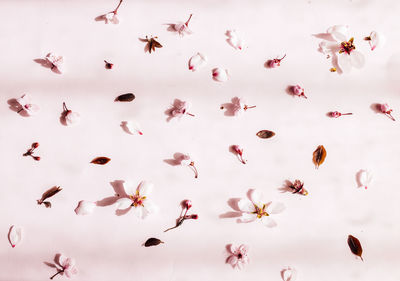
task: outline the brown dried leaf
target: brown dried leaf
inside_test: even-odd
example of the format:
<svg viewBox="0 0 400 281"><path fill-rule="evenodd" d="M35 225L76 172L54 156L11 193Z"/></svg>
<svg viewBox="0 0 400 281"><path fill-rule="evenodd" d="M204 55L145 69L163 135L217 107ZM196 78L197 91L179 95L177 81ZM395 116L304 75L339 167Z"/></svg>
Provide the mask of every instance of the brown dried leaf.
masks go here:
<svg viewBox="0 0 400 281"><path fill-rule="evenodd" d="M357 238L349 234L347 242L350 248L351 252L355 255L359 256L363 262L362 254L363 250L360 242Z"/></svg>
<svg viewBox="0 0 400 281"><path fill-rule="evenodd" d="M272 131L266 130L262 130L260 131L256 134L258 137L266 139L269 138L273 137L276 134Z"/></svg>
<svg viewBox="0 0 400 281"><path fill-rule="evenodd" d="M108 163L111 159L107 157L98 157L94 159L91 162L91 163L100 165L104 165Z"/></svg>
<svg viewBox="0 0 400 281"><path fill-rule="evenodd" d="M165 243L159 239L155 238L149 238L144 244L145 247L156 246L162 243Z"/></svg>
<svg viewBox="0 0 400 281"><path fill-rule="evenodd" d="M319 167L325 160L327 153L323 145L319 145L315 151L314 150L313 157L313 161L316 167L316 168L320 168Z"/></svg>
<svg viewBox="0 0 400 281"><path fill-rule="evenodd" d="M162 48L163 46L156 40L152 37L149 39L148 40L148 48L150 53L155 51L155 48ZM156 36L155 38L157 38Z"/></svg>
<svg viewBox="0 0 400 281"><path fill-rule="evenodd" d="M43 193L41 199L37 200L37 201L39 205L43 203L45 204L46 208L52 207L50 202L45 202L43 201L53 196L62 190L63 189L59 187L61 186L55 186L51 188L50 189Z"/></svg>
<svg viewBox="0 0 400 281"><path fill-rule="evenodd" d="M114 100L116 101L125 102L129 102L134 100L135 99L135 95L132 93L126 93L128 94L124 94L119 96Z"/></svg>

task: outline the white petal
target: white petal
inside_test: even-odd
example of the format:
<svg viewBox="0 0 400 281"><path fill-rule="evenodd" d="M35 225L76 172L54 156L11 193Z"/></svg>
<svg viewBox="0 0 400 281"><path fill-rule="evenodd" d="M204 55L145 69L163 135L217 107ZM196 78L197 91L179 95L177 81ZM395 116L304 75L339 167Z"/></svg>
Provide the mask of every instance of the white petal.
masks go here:
<svg viewBox="0 0 400 281"><path fill-rule="evenodd" d="M138 188L140 196L146 196L146 197L151 194L152 190L153 190L154 184L150 182L146 181L142 181L139 186Z"/></svg>
<svg viewBox="0 0 400 281"><path fill-rule="evenodd" d="M252 202L258 206L263 206L264 202L264 199L262 194L259 190L255 189L252 189L250 193L250 198Z"/></svg>
<svg viewBox="0 0 400 281"><path fill-rule="evenodd" d="M297 276L297 272L295 268L289 267L286 268L281 271L281 273L283 281L295 281Z"/></svg>
<svg viewBox="0 0 400 281"><path fill-rule="evenodd" d="M371 172L367 170L360 170L358 174L358 180L362 187L368 187L372 181L372 179L373 177Z"/></svg>
<svg viewBox="0 0 400 281"><path fill-rule="evenodd" d="M123 187L125 191L126 194L129 195L135 195L136 193L136 188L132 182L128 181L124 181L123 183Z"/></svg>
<svg viewBox="0 0 400 281"><path fill-rule="evenodd" d="M136 217L143 219L145 218L147 214L143 214L144 208L142 206L138 206L138 207L133 208L133 212Z"/></svg>
<svg viewBox="0 0 400 281"><path fill-rule="evenodd" d="M213 68L212 75L214 80L220 82L226 82L228 79L228 73L226 69L219 68L215 68L214 70Z"/></svg>
<svg viewBox="0 0 400 281"><path fill-rule="evenodd" d="M338 55L338 65L340 68L344 73L349 72L351 71L352 67L351 57L347 53L343 53Z"/></svg>
<svg viewBox="0 0 400 281"><path fill-rule="evenodd" d="M130 121L123 121L122 123L125 128L131 133L129 134L133 134L137 133L141 135L143 134L141 130L140 124L136 121L132 120Z"/></svg>
<svg viewBox="0 0 400 281"><path fill-rule="evenodd" d="M15 100L20 104L20 105L24 107L27 104L31 103L31 97L29 95L25 94L23 95L19 98Z"/></svg>
<svg viewBox="0 0 400 281"><path fill-rule="evenodd" d="M21 242L22 238L22 228L18 226L12 225L9 231L9 241L11 244L11 245L13 248Z"/></svg>
<svg viewBox="0 0 400 281"><path fill-rule="evenodd" d="M144 218L149 215L157 213L159 209L157 205L154 204L151 200L147 199L146 199L143 204L144 205L142 214L142 218Z"/></svg>
<svg viewBox="0 0 400 281"><path fill-rule="evenodd" d="M76 206L75 213L78 215L88 215L93 213L96 206L96 204L92 202L82 200L82 201L79 202L77 208Z"/></svg>
<svg viewBox="0 0 400 281"><path fill-rule="evenodd" d="M244 44L243 40L236 36L233 36L228 39L229 44L236 49L242 50L244 46Z"/></svg>
<svg viewBox="0 0 400 281"><path fill-rule="evenodd" d="M330 33L335 40L341 42L346 41L348 31L348 27L344 25L337 25L330 27L327 32Z"/></svg>
<svg viewBox="0 0 400 281"><path fill-rule="evenodd" d="M242 199L238 201L238 208L243 212L251 213L256 211L254 204L249 200L247 199Z"/></svg>
<svg viewBox="0 0 400 281"><path fill-rule="evenodd" d="M356 68L361 68L363 67L365 63L365 59L363 54L357 51L352 51L350 54L351 62L352 66Z"/></svg>
<svg viewBox="0 0 400 281"><path fill-rule="evenodd" d="M243 223L246 223L255 221L257 219L257 215L252 213L242 213L242 215L238 220Z"/></svg>
<svg viewBox="0 0 400 281"><path fill-rule="evenodd" d="M67 113L65 117L66 124L70 126L75 125L77 125L80 121L80 115L79 113L70 111L70 112Z"/></svg>
<svg viewBox="0 0 400 281"><path fill-rule="evenodd" d="M206 65L208 60L207 57L200 53L197 53L197 54L191 57L189 61L189 70L195 71Z"/></svg>
<svg viewBox="0 0 400 281"><path fill-rule="evenodd" d="M283 203L279 202L272 202L268 205L267 210L267 212L270 214L277 214L283 212L285 209L285 205Z"/></svg>
<svg viewBox="0 0 400 281"><path fill-rule="evenodd" d="M117 200L115 204L116 204L116 208L119 209L123 210L129 208L131 206L132 202L132 200L128 198L121 198Z"/></svg>
<svg viewBox="0 0 400 281"><path fill-rule="evenodd" d="M371 32L371 33L369 37L372 39L368 42L370 42L371 50L373 50L378 47L382 47L385 45L386 41L386 39L384 35L375 31Z"/></svg>
<svg viewBox="0 0 400 281"><path fill-rule="evenodd" d="M64 256L66 255L60 254L58 257L58 263L61 267L62 265L63 267L64 263L65 265L68 259L68 257Z"/></svg>
<svg viewBox="0 0 400 281"><path fill-rule="evenodd" d="M277 225L274 219L273 219L269 216L263 216L261 219L262 224L268 227L276 227Z"/></svg>

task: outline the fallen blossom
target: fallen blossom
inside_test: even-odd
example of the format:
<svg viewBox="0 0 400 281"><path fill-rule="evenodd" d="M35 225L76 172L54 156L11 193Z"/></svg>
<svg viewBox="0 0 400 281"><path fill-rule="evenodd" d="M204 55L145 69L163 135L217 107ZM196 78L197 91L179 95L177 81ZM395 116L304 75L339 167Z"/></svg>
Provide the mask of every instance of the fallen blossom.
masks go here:
<svg viewBox="0 0 400 281"><path fill-rule="evenodd" d="M194 71L192 72L196 71L206 65L208 60L206 56L198 52L197 54L191 57L188 64L189 66L189 70Z"/></svg>
<svg viewBox="0 0 400 281"><path fill-rule="evenodd" d="M100 17L105 21L106 24L112 23L115 24L118 24L120 22L117 13L123 1L124 0L120 0L120 1L116 8L112 11Z"/></svg>
<svg viewBox="0 0 400 281"><path fill-rule="evenodd" d="M341 113L337 111L332 111L334 112L329 112L329 116L333 118L337 118L344 115L351 115L354 113Z"/></svg>
<svg viewBox="0 0 400 281"><path fill-rule="evenodd" d="M304 92L304 90L300 85L296 85L291 88L291 90L292 94L299 97L305 97L303 98L307 99L307 97Z"/></svg>
<svg viewBox="0 0 400 281"><path fill-rule="evenodd" d="M249 259L248 255L249 247L248 245L243 244L239 246L231 245L227 246L230 256L227 258L226 263L231 265L233 268L242 269L245 265L249 263Z"/></svg>
<svg viewBox="0 0 400 281"><path fill-rule="evenodd" d="M279 66L280 66L281 62L286 56L286 54L281 58L277 58L270 60L267 61L267 66L270 68L275 68Z"/></svg>
<svg viewBox="0 0 400 281"><path fill-rule="evenodd" d="M63 102L63 111L62 116L66 125L68 126L72 126L77 125L80 121L80 114L71 110L68 109L65 102Z"/></svg>
<svg viewBox="0 0 400 281"><path fill-rule="evenodd" d="M157 41L158 39L158 37L156 36L152 37L151 35L150 39L147 35L144 39L142 38L138 39L141 41L146 43L145 50L146 52L147 50L150 54L156 50L156 48L160 48L164 47Z"/></svg>
<svg viewBox="0 0 400 281"><path fill-rule="evenodd" d="M26 94L25 94L20 97L21 98L16 99L16 101L21 107L18 112L24 111L27 115L31 116L35 115L39 112L40 108L36 104L32 104L31 97L30 95Z"/></svg>
<svg viewBox="0 0 400 281"><path fill-rule="evenodd" d="M187 154L182 154L180 157L180 159L177 159L182 166L186 166L190 167L193 171L195 175L195 178L198 178L198 172L194 162L191 157Z"/></svg>
<svg viewBox="0 0 400 281"><path fill-rule="evenodd" d="M258 219L267 227L274 227L277 225L275 221L269 215L281 213L285 208L284 203L276 202L264 203L262 197L261 193L258 192L258 190L252 190L250 197L251 200L247 199L241 199L238 203L238 208L242 211L242 215L239 221L245 223L252 222Z"/></svg>
<svg viewBox="0 0 400 281"><path fill-rule="evenodd" d="M154 186L151 182L142 181L136 189L133 184L128 182L123 183L124 190L128 197L121 198L116 201L116 206L118 210L122 210L134 208L133 209L136 216L142 219L146 218L148 215L156 213L158 210L158 208L148 197L151 193Z"/></svg>
<svg viewBox="0 0 400 281"><path fill-rule="evenodd" d="M188 19L185 23L183 22L179 22L175 24L171 25L172 26L174 31L175 31L181 36L192 34L192 32L189 28L189 23L192 17L192 15L191 13Z"/></svg>
<svg viewBox="0 0 400 281"><path fill-rule="evenodd" d="M60 74L63 73L64 60L63 56L60 56L56 54L51 52L52 53L47 54L45 58L50 65L51 69L56 72Z"/></svg>
<svg viewBox="0 0 400 281"><path fill-rule="evenodd" d="M289 266L281 270L281 276L283 281L295 281L297 276L297 270L294 268Z"/></svg>
<svg viewBox="0 0 400 281"><path fill-rule="evenodd" d="M382 113L384 114L394 121L395 121L394 117L391 114L393 110L391 109L387 103L383 104L380 104L379 108L381 112Z"/></svg>
<svg viewBox="0 0 400 281"><path fill-rule="evenodd" d="M107 69L112 69L114 65L114 64L109 62L105 60L104 61L106 70Z"/></svg>
<svg viewBox="0 0 400 281"><path fill-rule="evenodd" d="M185 115L188 115L193 117L196 116L192 114L187 111L191 108L191 104L190 102L182 101L178 99L176 99L173 105L171 109L170 107L170 116L172 117L176 117L180 118Z"/></svg>
<svg viewBox="0 0 400 281"><path fill-rule="evenodd" d="M60 254L58 257L57 265L61 268L57 268L59 267L55 266L58 272L49 278L52 279L59 274L64 275L68 278L70 278L77 274L79 272L78 271L75 265L75 260L71 258L67 257L63 256L65 255Z"/></svg>
<svg viewBox="0 0 400 281"><path fill-rule="evenodd" d="M136 121L132 120L130 121L123 121L121 124L121 125L124 129L124 130L130 134L134 135L136 133L140 135L143 135L140 124Z"/></svg>
<svg viewBox="0 0 400 281"><path fill-rule="evenodd" d="M93 213L95 208L97 207L96 203L88 201L83 200L79 202L77 208L76 206L75 210L74 210L77 215L89 215Z"/></svg>
<svg viewBox="0 0 400 281"><path fill-rule="evenodd" d="M235 30L229 30L226 32L226 36L228 37L227 41L232 47L236 49L241 50L244 48L244 41L239 36Z"/></svg>
<svg viewBox="0 0 400 281"><path fill-rule="evenodd" d="M228 70L220 68L215 68L212 70L212 74L213 80L220 82L225 82L229 79Z"/></svg>
<svg viewBox="0 0 400 281"><path fill-rule="evenodd" d="M378 47L382 47L385 45L386 41L386 39L384 35L375 31L372 31L369 36L365 37L364 40L368 41L370 45L371 49L371 51L375 50Z"/></svg>
<svg viewBox="0 0 400 281"><path fill-rule="evenodd" d="M305 196L308 195L308 191L304 188L304 183L301 181L297 179L294 182L289 184L288 187L293 190L293 194L299 193L300 194Z"/></svg>
<svg viewBox="0 0 400 281"><path fill-rule="evenodd" d="M182 225L185 220L192 219L196 220L198 219L198 215L196 214L187 215L188 210L192 207L192 203L191 200L185 200L181 202L182 209L181 214L176 221L176 223L174 227L171 227L165 230L164 232L166 232L176 228Z"/></svg>
<svg viewBox="0 0 400 281"><path fill-rule="evenodd" d="M372 172L368 170L362 169L357 174L357 180L359 187L367 189L370 184L371 184L373 177Z"/></svg>
<svg viewBox="0 0 400 281"><path fill-rule="evenodd" d="M12 247L13 248L19 244L22 241L23 231L21 227L13 225L14 226L11 226L8 234L8 238L10 243Z"/></svg>
<svg viewBox="0 0 400 281"><path fill-rule="evenodd" d="M235 145L231 146L231 147L233 151L238 157L240 161L244 164L246 164L246 160L243 157L243 148L242 148L238 145Z"/></svg>

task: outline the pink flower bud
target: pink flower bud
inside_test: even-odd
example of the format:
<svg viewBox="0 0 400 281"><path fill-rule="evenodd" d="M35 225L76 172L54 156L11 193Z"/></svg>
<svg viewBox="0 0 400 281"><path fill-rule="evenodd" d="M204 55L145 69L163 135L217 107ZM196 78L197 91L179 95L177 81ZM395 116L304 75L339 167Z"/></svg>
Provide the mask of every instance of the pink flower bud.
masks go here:
<svg viewBox="0 0 400 281"><path fill-rule="evenodd" d="M40 161L41 158L38 156L33 156L33 159L37 161Z"/></svg>
<svg viewBox="0 0 400 281"><path fill-rule="evenodd" d="M336 118L340 117L341 115L341 113L337 111L333 111L335 112L331 112L330 115L331 117Z"/></svg>
<svg viewBox="0 0 400 281"><path fill-rule="evenodd" d="M239 148L241 147L237 145L233 145L232 148L235 152L236 153L241 156L243 153L243 149L241 148Z"/></svg>
<svg viewBox="0 0 400 281"><path fill-rule="evenodd" d="M271 68L275 68L279 66L280 65L280 61L275 59L271 60L268 61L268 66Z"/></svg>
<svg viewBox="0 0 400 281"><path fill-rule="evenodd" d="M32 148L36 148L40 145L38 144L40 143L36 142L32 144Z"/></svg>
<svg viewBox="0 0 400 281"><path fill-rule="evenodd" d="M184 208L189 209L192 207L192 201L190 200L184 200L183 205Z"/></svg>
<svg viewBox="0 0 400 281"><path fill-rule="evenodd" d="M197 214L193 214L189 216L191 217L189 218L194 219L198 219L198 215Z"/></svg>
<svg viewBox="0 0 400 281"><path fill-rule="evenodd" d="M381 104L380 107L381 112L384 113L390 112L391 110L388 104L386 102L385 104Z"/></svg>

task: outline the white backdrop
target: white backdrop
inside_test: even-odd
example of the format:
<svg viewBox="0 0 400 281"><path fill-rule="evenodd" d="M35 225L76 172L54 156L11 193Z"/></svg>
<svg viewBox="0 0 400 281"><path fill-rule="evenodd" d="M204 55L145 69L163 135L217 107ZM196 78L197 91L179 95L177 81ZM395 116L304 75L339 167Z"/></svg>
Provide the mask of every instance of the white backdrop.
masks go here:
<svg viewBox="0 0 400 281"><path fill-rule="evenodd" d="M106 25L93 19L113 9L118 1L3 1L0 6L2 12L0 77L1 81L0 129L1 151L0 228L3 234L0 240L0 281L46 280L56 271L42 263L52 261L55 254L60 252L75 258L79 272L74 280L155 280L280 280L280 270L289 264L298 270L298 280L399 280L399 171L399 124L372 110L371 104L388 102L394 110L394 117L400 119L400 57L399 20L400 4L396 1L178 1L125 1L119 11L120 25ZM96 201L115 194L109 182L129 179L136 183L146 179L155 183L153 198L161 212L142 221L131 214L116 217L113 206L98 208L92 216L79 217L73 212L79 200ZM347 24L354 35L357 47L366 57L365 68L341 75L329 72L330 62L317 50L320 40L312 36L336 24ZM278 227L271 229L258 223L238 224L234 218L220 218L222 214L233 211L227 203L228 199L243 197L250 188L260 189L268 199L284 202L287 210L276 216ZM250 263L243 271L234 270L225 263L225 246L230 243L244 243L250 246ZM28 92L42 109L37 116L25 118L10 110L7 101ZM200 220L186 222L182 227L164 234L163 230L173 225L182 199L191 199ZM164 112L176 98L192 102L193 117L187 116L176 122L167 122ZM224 116L219 107L239 95L256 107L238 118ZM178 151L192 154L200 171L196 181L188 168L171 166L163 162ZM58 75L34 62L52 51L65 56L66 72ZM303 179L309 192L307 197L278 192L284 180ZM75 127L65 127L58 122L64 100L71 109L81 113L81 123ZM166 30L166 23L185 21L191 12L193 34L182 38ZM385 47L371 52L367 43L361 40L373 30L383 32L388 39ZM235 28L246 40L248 48L239 52L227 44L224 32ZM35 203L42 193L56 184L64 189L52 199L53 207L48 209ZM206 67L193 73L186 68L189 58L197 52L207 54L209 61ZM6 238L10 225L22 225L25 233L23 242L13 249ZM365 167L374 173L374 181L367 190L357 188L355 173ZM136 119L142 124L144 136L127 135L119 126L122 120ZM364 263L354 257L347 246L348 233L358 237L364 248ZM163 48L151 54L143 53L144 43L137 39L148 35L158 36ZM316 171L312 162L312 153L322 143L328 154L325 163ZM225 84L211 80L211 69L219 66L229 69L231 77ZM294 98L285 92L286 87L298 83L305 88L308 99ZM228 149L233 144L243 145L248 164L242 165ZM36 162L22 155L34 140L39 142L38 154L43 160ZM278 69L266 69L263 63L285 53L287 57ZM131 103L114 103L116 95L134 92L137 98ZM140 245L149 237L158 237L166 243L157 247L145 248ZM353 116L334 119L326 117L326 113L333 110L354 112ZM88 164L95 156L109 156L112 162L104 166ZM277 135L266 141L254 136L261 129L273 130ZM111 71L104 68L104 58L116 64Z"/></svg>

